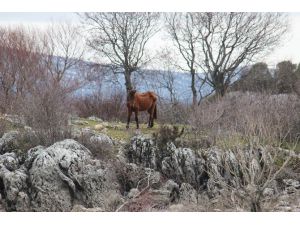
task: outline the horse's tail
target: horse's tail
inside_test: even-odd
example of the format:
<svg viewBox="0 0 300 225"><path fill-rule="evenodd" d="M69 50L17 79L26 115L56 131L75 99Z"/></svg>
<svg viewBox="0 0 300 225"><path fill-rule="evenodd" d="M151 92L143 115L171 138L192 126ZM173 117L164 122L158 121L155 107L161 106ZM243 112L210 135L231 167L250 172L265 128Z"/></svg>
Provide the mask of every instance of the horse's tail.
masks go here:
<svg viewBox="0 0 300 225"><path fill-rule="evenodd" d="M157 105L155 104L154 108L154 112L153 117L155 119L157 119Z"/></svg>

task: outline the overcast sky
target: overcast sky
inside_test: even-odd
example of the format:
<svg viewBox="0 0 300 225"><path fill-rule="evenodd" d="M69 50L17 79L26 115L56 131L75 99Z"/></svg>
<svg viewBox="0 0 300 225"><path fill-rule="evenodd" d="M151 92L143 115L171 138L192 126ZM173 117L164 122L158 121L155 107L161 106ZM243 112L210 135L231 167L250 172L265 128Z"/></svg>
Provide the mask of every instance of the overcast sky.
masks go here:
<svg viewBox="0 0 300 225"><path fill-rule="evenodd" d="M48 12L42 13L9 13L0 13L0 25L12 25L21 24L27 26L34 26L43 27L49 24L49 23L66 21L70 21L76 23L80 21L77 14L69 12L65 13L60 12L52 13ZM290 13L290 17L291 25L290 33L286 39L282 42L282 46L280 46L271 54L261 61L266 61L270 65L274 65L278 62L285 60L291 60L296 63L300 63L300 13Z"/></svg>

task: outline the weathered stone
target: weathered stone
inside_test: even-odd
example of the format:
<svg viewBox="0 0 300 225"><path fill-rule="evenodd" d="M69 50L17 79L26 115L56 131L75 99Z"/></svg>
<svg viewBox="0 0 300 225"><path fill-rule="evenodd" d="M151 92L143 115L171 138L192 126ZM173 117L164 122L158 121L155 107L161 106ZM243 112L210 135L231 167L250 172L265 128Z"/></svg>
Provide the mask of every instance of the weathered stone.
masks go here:
<svg viewBox="0 0 300 225"><path fill-rule="evenodd" d="M27 176L26 171L21 168L14 171L10 171L5 168L5 166L1 166L0 171L0 178L3 182L5 196L4 203L6 210L11 211L17 210L16 209L16 203L18 199L18 193L22 191L27 190Z"/></svg>
<svg viewBox="0 0 300 225"><path fill-rule="evenodd" d="M284 184L288 187L292 187L296 189L300 189L300 182L296 180L292 179L284 179L282 180Z"/></svg>
<svg viewBox="0 0 300 225"><path fill-rule="evenodd" d="M0 155L0 165L2 164L7 170L12 171L13 171L19 168L19 161L17 157L16 153L12 152L10 153L6 153L2 155Z"/></svg>
<svg viewBox="0 0 300 225"><path fill-rule="evenodd" d="M129 199L134 198L136 195L137 197L137 195L140 191L136 188L132 188L129 192L127 196Z"/></svg>
<svg viewBox="0 0 300 225"><path fill-rule="evenodd" d="M200 184L201 180L201 176L203 175L204 170L203 165L204 167L204 162L201 158L196 155L194 151L188 148L176 148L174 144L169 143L167 147L171 154L170 156L164 158L162 162L162 173L169 178L174 180L179 183L183 183L184 182L189 183L196 186Z"/></svg>
<svg viewBox="0 0 300 225"><path fill-rule="evenodd" d="M94 135L90 138L90 142L95 145L99 145L105 147L107 147L108 148L113 146L113 143L111 138L105 134L96 134L98 135Z"/></svg>
<svg viewBox="0 0 300 225"><path fill-rule="evenodd" d="M31 211L30 202L29 198L27 194L21 191L22 192L19 192L17 197L16 200L16 211L26 212L27 211Z"/></svg>
<svg viewBox="0 0 300 225"><path fill-rule="evenodd" d="M174 181L169 179L164 185L164 188L169 191L171 192L175 190L177 192L179 192L179 185L175 182Z"/></svg>
<svg viewBox="0 0 300 225"><path fill-rule="evenodd" d="M73 199L75 198L89 207L101 207L106 192L116 189L108 174L110 172L103 168L100 162L95 160L92 160L90 151L80 144L73 140L64 140L53 145L45 149L38 149L30 152L31 158L34 158L30 169L29 170L29 180L32 186L31 201L33 211L71 211Z"/></svg>
<svg viewBox="0 0 300 225"><path fill-rule="evenodd" d="M275 192L276 191L272 188L265 188L263 192L263 196L266 197L270 197L274 196Z"/></svg>
<svg viewBox="0 0 300 225"><path fill-rule="evenodd" d="M179 197L180 203L185 204L197 204L197 193L196 191L190 184L186 183L182 183L179 190Z"/></svg>
<svg viewBox="0 0 300 225"><path fill-rule="evenodd" d="M94 127L95 130L100 131L104 129L106 127L102 125L104 124L96 124Z"/></svg>
<svg viewBox="0 0 300 225"><path fill-rule="evenodd" d="M161 180L161 177L160 173L149 168L140 167L133 163L126 163L122 162L118 165L117 176L118 178L123 192L128 192L133 188L137 188L141 189L144 188L148 185L148 180L149 182L150 187L155 189L159 188Z"/></svg>
<svg viewBox="0 0 300 225"><path fill-rule="evenodd" d="M155 151L157 150L153 140L150 138L144 136L138 135L140 136L136 136L131 139L131 144L125 149L125 153L126 157L130 163L134 163L138 165L140 165L144 167L148 167L154 169L156 168L156 158Z"/></svg>
<svg viewBox="0 0 300 225"><path fill-rule="evenodd" d="M97 134L95 131L90 128L86 127L88 128L85 128L81 129L81 134L80 132L81 136L88 138L92 136Z"/></svg>
<svg viewBox="0 0 300 225"><path fill-rule="evenodd" d="M24 165L20 166L15 153L7 153L0 156L0 179L3 184L4 192L5 196L3 200L5 207L8 211L72 211L74 200L88 207L101 207L107 204L107 197L108 193L119 195L118 190L118 186L114 179L113 169L97 160L93 160L91 156L91 152L86 148L73 140L64 140L53 145L47 148L40 146L33 148L28 151Z"/></svg>

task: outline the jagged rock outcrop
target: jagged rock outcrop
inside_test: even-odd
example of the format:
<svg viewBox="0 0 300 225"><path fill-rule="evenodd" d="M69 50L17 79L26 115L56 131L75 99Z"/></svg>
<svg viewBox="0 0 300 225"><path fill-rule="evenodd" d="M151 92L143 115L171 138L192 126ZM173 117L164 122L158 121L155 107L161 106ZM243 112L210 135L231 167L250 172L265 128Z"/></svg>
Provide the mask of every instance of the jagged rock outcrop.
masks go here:
<svg viewBox="0 0 300 225"><path fill-rule="evenodd" d="M0 156L0 190L3 197L3 201L4 207L8 210L15 210L20 209L20 204L15 204L18 202L22 202L23 196L20 192L27 190L27 179L28 177L26 173L26 169L22 166L20 168L19 163L16 153L6 153ZM27 207L26 209L22 209L22 211L27 211Z"/></svg>
<svg viewBox="0 0 300 225"><path fill-rule="evenodd" d="M100 145L104 146L102 147L107 147L109 148L113 146L113 142L111 138L107 135L102 133L98 134L97 134L90 137L90 140L91 144Z"/></svg>
<svg viewBox="0 0 300 225"><path fill-rule="evenodd" d="M7 210L28 211L71 211L74 204L80 204L88 208L92 208L96 207L105 208L107 195L113 192L118 193L118 186L114 179L116 179L112 169L104 165L101 161L93 159L89 150L74 140L68 139L57 143L47 148L38 146L28 151L26 159L23 165L19 166L15 153L7 153L0 156L0 180L3 184L3 191L5 206Z"/></svg>
<svg viewBox="0 0 300 225"><path fill-rule="evenodd" d="M172 143L168 143L167 147L167 151L170 152L170 155L164 158L162 162L161 170L164 175L180 184L185 182L196 186L199 185L204 174L204 160L198 156L196 154L194 151L188 148L178 148Z"/></svg>
<svg viewBox="0 0 300 225"><path fill-rule="evenodd" d="M186 183L182 183L179 190L179 200L181 204L194 205L192 204L196 205L197 203L197 193L196 191L190 184Z"/></svg>
<svg viewBox="0 0 300 225"><path fill-rule="evenodd" d="M294 193L298 190L300 190L300 182L298 180L290 179L283 179L282 182L284 183L285 187L284 192L288 194L290 194Z"/></svg>
<svg viewBox="0 0 300 225"><path fill-rule="evenodd" d="M152 168L157 170L167 177L174 180L179 184L183 182L189 183L193 185L199 185L202 181L204 175L204 163L203 159L196 154L196 152L188 148L177 148L172 142L168 142L165 149L159 149L152 138L139 135L132 138L131 140L131 144L124 149L121 155L127 159L130 163L134 163L140 166Z"/></svg>
<svg viewBox="0 0 300 225"><path fill-rule="evenodd" d="M130 163L134 163L141 166L150 168L155 169L157 168L156 158L156 154L157 148L152 138L140 135L132 138L129 145L123 150L125 150L124 154Z"/></svg>
<svg viewBox="0 0 300 225"><path fill-rule="evenodd" d="M149 185L153 188L159 188L161 181L161 175L159 172L152 169L139 166L133 163L119 162L119 163L115 165L117 167L116 172L117 178L120 184L121 192L125 194L129 192L132 188L143 188L147 186L149 181Z"/></svg>

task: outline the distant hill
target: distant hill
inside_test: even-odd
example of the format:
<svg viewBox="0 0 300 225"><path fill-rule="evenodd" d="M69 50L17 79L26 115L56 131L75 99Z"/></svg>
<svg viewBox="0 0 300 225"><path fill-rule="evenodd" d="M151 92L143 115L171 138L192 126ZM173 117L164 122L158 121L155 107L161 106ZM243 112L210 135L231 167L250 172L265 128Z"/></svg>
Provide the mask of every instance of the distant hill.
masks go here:
<svg viewBox="0 0 300 225"><path fill-rule="evenodd" d="M161 85L158 81L162 76L163 71L159 70L143 70L133 74L132 79L133 83L135 87L138 91L143 92L148 90L152 90L157 91L160 98L166 99L170 98L168 90ZM176 97L181 101L190 101L192 97L192 94L190 86L191 79L189 73L177 72L173 72L174 76L174 89L176 93ZM116 75L111 73L112 74L106 74L106 78L101 84L101 89L103 96L108 96L115 92L124 91L125 93L125 80L123 74ZM97 82L91 82L86 85L76 92L76 95L80 95L83 96L91 94L96 91L99 85ZM203 95L207 94L212 90L209 85L205 84L201 91ZM196 85L198 87L201 85L199 80Z"/></svg>

